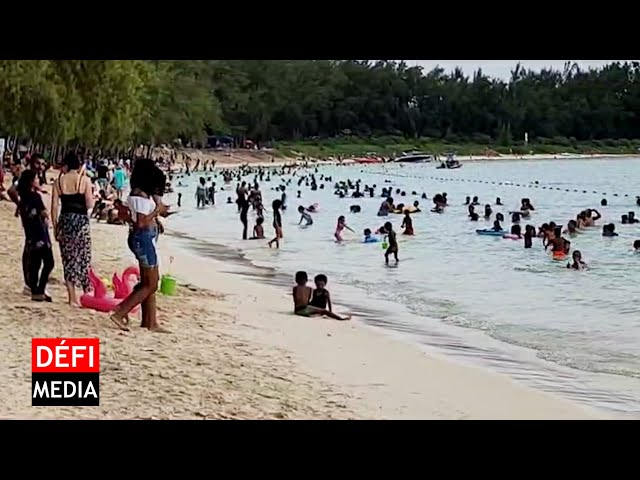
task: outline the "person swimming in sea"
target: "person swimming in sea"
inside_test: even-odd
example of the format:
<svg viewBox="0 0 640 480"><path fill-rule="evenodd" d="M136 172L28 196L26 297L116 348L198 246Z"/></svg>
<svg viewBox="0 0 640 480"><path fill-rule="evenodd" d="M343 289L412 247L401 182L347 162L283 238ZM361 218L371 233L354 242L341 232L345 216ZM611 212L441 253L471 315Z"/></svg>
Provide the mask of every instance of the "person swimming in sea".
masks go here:
<svg viewBox="0 0 640 480"><path fill-rule="evenodd" d="M577 270L582 270L587 268L587 264L583 261L582 260L581 252L579 250L575 250L572 255L572 257L573 263L570 262L567 264L567 268Z"/></svg>
<svg viewBox="0 0 640 480"><path fill-rule="evenodd" d="M495 220L493 224L492 230L498 232L504 231L503 230L503 228L502 228L499 220Z"/></svg>
<svg viewBox="0 0 640 480"><path fill-rule="evenodd" d="M574 220L570 220L567 225L567 228L561 233L567 234L571 236L575 236L579 233L577 229L577 222Z"/></svg>
<svg viewBox="0 0 640 480"><path fill-rule="evenodd" d="M264 219L263 217L259 217L256 219L256 223L253 230L253 236L249 240L265 239L264 234L264 229L263 225Z"/></svg>
<svg viewBox="0 0 640 480"><path fill-rule="evenodd" d="M386 234L385 238L388 242L388 247L384 254L385 258L385 263L388 267L389 261L389 256L393 253L396 265L399 262L398 253L399 250L395 231L393 229L391 222L386 222L384 226L384 233Z"/></svg>
<svg viewBox="0 0 640 480"><path fill-rule="evenodd" d="M389 196L381 203L377 216L388 216L390 212L394 211L393 198Z"/></svg>
<svg viewBox="0 0 640 480"><path fill-rule="evenodd" d="M604 237L615 237L619 235L615 231L615 226L612 222L603 226L602 235Z"/></svg>
<svg viewBox="0 0 640 480"><path fill-rule="evenodd" d="M345 228L353 233L355 233L346 223L346 219L344 216L340 216L338 219L334 236L337 242L342 242L343 240L342 236L342 232Z"/></svg>
<svg viewBox="0 0 640 480"><path fill-rule="evenodd" d="M368 229L365 229L363 233L364 235L363 243L376 243L378 242L378 238L374 237L372 234L371 230L367 228Z"/></svg>
<svg viewBox="0 0 640 480"><path fill-rule="evenodd" d="M477 222L479 219L479 215L477 213L473 212L469 215L470 222L471 221Z"/></svg>
<svg viewBox="0 0 640 480"><path fill-rule="evenodd" d="M628 214L628 220L629 224L640 223L640 220L636 218L635 217L635 212L631 211L629 211Z"/></svg>
<svg viewBox="0 0 640 480"><path fill-rule="evenodd" d="M304 206L298 206L298 211L301 215L301 217L298 225L300 226L304 220L305 224L304 227L308 227L312 225L313 224L313 220L310 214L306 212Z"/></svg>
<svg viewBox="0 0 640 480"><path fill-rule="evenodd" d="M484 218L488 220L489 219L490 219L493 213L491 206L488 204L486 204L484 208Z"/></svg>
<svg viewBox="0 0 640 480"><path fill-rule="evenodd" d="M528 225L525 227L524 242L524 248L532 248L532 244L534 236L535 237L537 237L535 227L532 225Z"/></svg>
<svg viewBox="0 0 640 480"><path fill-rule="evenodd" d="M634 251L636 252L640 252L640 240L635 240L633 244Z"/></svg>
<svg viewBox="0 0 640 480"><path fill-rule="evenodd" d="M403 235L414 235L414 233L411 216L409 212L405 212L405 216L402 223L401 228L404 228Z"/></svg>
<svg viewBox="0 0 640 480"><path fill-rule="evenodd" d="M530 199L528 198L525 198L521 199L521 206L520 210L523 212L534 211L535 209L531 203Z"/></svg>
<svg viewBox="0 0 640 480"><path fill-rule="evenodd" d="M561 227L555 227L552 231L552 237L550 238L549 243L552 247L552 255L554 259L564 259L569 252L571 243L567 240L562 237Z"/></svg>
<svg viewBox="0 0 640 480"><path fill-rule="evenodd" d="M200 177L199 181L199 185L197 187L196 191L195 196L197 203L197 208L204 208L206 204L206 193L205 184L206 182L204 177Z"/></svg>
<svg viewBox="0 0 640 480"><path fill-rule="evenodd" d="M296 284L293 288L292 294L294 303L294 314L300 316L308 317L317 316L327 316L333 319L343 321L349 320L350 316L341 317L326 309L316 307L310 304L313 298L313 289L307 286L308 281L308 277L307 273L303 271L298 271L295 276L295 280Z"/></svg>
<svg viewBox="0 0 640 480"><path fill-rule="evenodd" d="M471 205L476 206L480 205L479 201L478 196L474 196L472 200L472 201Z"/></svg>
<svg viewBox="0 0 640 480"><path fill-rule="evenodd" d="M513 235L517 236L518 239L522 239L521 226L517 224L514 225L512 225L510 233Z"/></svg>
<svg viewBox="0 0 640 480"><path fill-rule="evenodd" d="M471 201L471 197L470 196L466 196L465 203L462 205L468 206L466 205L470 205Z"/></svg>
<svg viewBox="0 0 640 480"><path fill-rule="evenodd" d="M594 226L596 221L602 218L602 217L599 211L595 209L588 209L584 211L586 218L585 222L585 226L589 227Z"/></svg>
<svg viewBox="0 0 640 480"><path fill-rule="evenodd" d="M503 205L501 201L501 199L502 198L498 197L496 199L496 206L501 206Z"/></svg>

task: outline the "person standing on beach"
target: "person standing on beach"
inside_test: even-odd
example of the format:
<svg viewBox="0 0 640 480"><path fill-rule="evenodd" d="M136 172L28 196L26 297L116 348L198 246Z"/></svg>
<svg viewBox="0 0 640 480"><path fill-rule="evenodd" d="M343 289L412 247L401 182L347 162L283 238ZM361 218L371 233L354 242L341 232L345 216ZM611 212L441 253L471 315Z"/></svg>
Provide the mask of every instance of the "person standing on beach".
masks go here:
<svg viewBox="0 0 640 480"><path fill-rule="evenodd" d="M51 218L56 239L59 243L69 304L80 307L76 292L76 287L80 287L86 292L90 288L89 271L91 263L91 234L90 221L88 212L94 207L94 200L91 182L81 167L80 159L71 151L64 159L64 169L54 184L51 208Z"/></svg>
<svg viewBox="0 0 640 480"><path fill-rule="evenodd" d="M48 214L38 190L39 186L38 173L31 169L23 172L19 180L17 188L20 196L19 209L25 234L25 244L29 251L29 276L31 297L32 301L52 301L51 297L45 292L49 276L54 267L54 260L48 226Z"/></svg>
<svg viewBox="0 0 640 480"><path fill-rule="evenodd" d="M38 154L33 154L30 159L27 168L14 178L12 185L7 192L8 197L16 204L17 208L20 202L20 197L18 189L19 177L27 170L34 170L39 178L41 172L44 171L44 163L42 157ZM31 283L29 277L30 273L30 257L31 251L26 242L23 250L22 259L23 277L25 285L23 291L24 295L31 295L32 293L30 287ZM47 192L41 188L37 188L40 194L47 194ZM16 210L16 216L20 215L18 207Z"/></svg>
<svg viewBox="0 0 640 480"><path fill-rule="evenodd" d="M141 328L146 328L153 332L170 333L157 323L156 293L159 281L159 262L156 244L158 233L158 217L165 217L169 215L168 208L162 203L161 198L164 192L166 182L164 173L155 165L151 159L140 159L135 163L131 177L131 192L127 201L128 209L123 209L120 216L131 225L128 241L128 245L138 260L141 277L140 283L134 288L133 292L120 303L110 318L121 330L128 331L128 314L138 305L142 306L142 317Z"/></svg>
<svg viewBox="0 0 640 480"><path fill-rule="evenodd" d="M116 199L122 200L124 187L127 179L127 175L124 169L121 160L117 165L115 169L113 174L114 180L114 186L116 193Z"/></svg>

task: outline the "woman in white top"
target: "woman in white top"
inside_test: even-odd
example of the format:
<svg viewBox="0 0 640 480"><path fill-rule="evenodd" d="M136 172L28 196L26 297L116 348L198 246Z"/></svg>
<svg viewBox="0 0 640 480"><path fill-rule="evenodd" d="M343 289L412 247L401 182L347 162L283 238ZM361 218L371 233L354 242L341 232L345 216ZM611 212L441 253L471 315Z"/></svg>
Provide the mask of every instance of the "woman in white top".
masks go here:
<svg viewBox="0 0 640 480"><path fill-rule="evenodd" d="M166 181L164 173L149 159L140 159L135 162L130 180L131 192L127 201L128 211L124 218L132 225L128 240L128 245L138 260L141 274L141 280L130 295L123 300L111 316L111 320L121 329L127 331L128 315L138 304L142 306L142 320L141 327L153 331L167 333L167 331L159 327L156 316L156 293L159 280L158 257L155 240L158 234L157 225L157 217L168 215L168 207L162 204L160 198L164 192Z"/></svg>

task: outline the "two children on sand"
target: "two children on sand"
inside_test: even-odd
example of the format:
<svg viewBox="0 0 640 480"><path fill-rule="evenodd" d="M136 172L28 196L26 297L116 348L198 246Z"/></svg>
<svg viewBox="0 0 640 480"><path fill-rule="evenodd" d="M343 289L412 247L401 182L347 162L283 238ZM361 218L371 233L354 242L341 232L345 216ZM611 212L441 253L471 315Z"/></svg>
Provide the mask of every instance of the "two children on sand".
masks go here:
<svg viewBox="0 0 640 480"><path fill-rule="evenodd" d="M316 285L315 290L307 285L308 281L308 277L307 273L303 271L298 271L295 277L296 286L293 287L294 314L307 317L316 316L327 316L333 319L343 321L349 320L351 316L342 317L332 312L332 306L329 291L325 288L328 280L325 275L317 275L314 280Z"/></svg>

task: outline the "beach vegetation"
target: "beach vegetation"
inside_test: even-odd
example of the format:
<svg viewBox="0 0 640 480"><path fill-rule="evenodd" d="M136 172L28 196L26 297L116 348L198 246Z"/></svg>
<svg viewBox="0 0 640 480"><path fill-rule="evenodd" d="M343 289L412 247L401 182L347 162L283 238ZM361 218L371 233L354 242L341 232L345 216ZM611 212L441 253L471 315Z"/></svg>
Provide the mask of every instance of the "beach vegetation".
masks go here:
<svg viewBox="0 0 640 480"><path fill-rule="evenodd" d="M601 68L584 70L568 62L563 70L530 71L517 64L508 80L491 78L479 70L469 77L458 68L449 74L439 67L429 71L397 61L329 60L0 60L0 135L56 155L68 147L115 151L139 145L190 145L204 148L210 135L232 136L237 147L249 138L260 147L270 147L286 157L294 152L311 156L381 154L417 150L439 153L450 151L463 155L484 155L488 152L560 153L636 153L640 145L640 68L638 62L614 62Z"/></svg>

